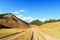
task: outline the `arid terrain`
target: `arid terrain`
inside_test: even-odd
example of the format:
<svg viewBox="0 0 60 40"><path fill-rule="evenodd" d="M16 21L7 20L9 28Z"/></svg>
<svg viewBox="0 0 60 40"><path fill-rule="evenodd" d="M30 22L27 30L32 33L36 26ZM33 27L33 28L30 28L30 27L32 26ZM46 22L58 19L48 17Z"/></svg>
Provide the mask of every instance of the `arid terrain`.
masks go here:
<svg viewBox="0 0 60 40"><path fill-rule="evenodd" d="M44 23L44 24L38 26L38 25L32 25L25 22L24 21L16 17L17 17L10 13L9 14L0 14L0 40L60 40L60 22L54 22L52 23L52 20L51 23ZM36 23L38 21L38 22L40 22L38 19L37 21L36 20L32 22ZM50 22L50 21L47 21ZM36 21L36 22L35 21ZM42 23L42 22L41 23Z"/></svg>
<svg viewBox="0 0 60 40"><path fill-rule="evenodd" d="M60 22L57 22L53 23L47 23L40 26L36 26L35 24L36 27L32 27L28 29L0 29L0 40L60 40ZM34 26L35 25L33 25L33 26Z"/></svg>

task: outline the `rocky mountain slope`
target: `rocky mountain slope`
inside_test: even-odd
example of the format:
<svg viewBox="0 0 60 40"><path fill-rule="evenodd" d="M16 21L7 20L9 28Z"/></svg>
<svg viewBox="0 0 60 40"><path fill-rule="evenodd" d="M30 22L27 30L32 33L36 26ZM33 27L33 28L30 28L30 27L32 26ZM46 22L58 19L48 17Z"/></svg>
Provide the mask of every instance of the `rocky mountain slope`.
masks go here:
<svg viewBox="0 0 60 40"><path fill-rule="evenodd" d="M22 20L18 18L14 15L10 13L5 13L7 14L0 14L0 29L2 26L1 25L8 27L15 28L28 28L29 26L29 24Z"/></svg>

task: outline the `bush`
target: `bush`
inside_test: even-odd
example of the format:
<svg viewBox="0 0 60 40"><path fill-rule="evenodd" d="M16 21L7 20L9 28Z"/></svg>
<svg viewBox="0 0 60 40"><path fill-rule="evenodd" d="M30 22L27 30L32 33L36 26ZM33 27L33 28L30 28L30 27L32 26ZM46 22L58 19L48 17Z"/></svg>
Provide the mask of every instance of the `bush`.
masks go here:
<svg viewBox="0 0 60 40"><path fill-rule="evenodd" d="M60 21L60 19L56 20L59 21Z"/></svg>
<svg viewBox="0 0 60 40"><path fill-rule="evenodd" d="M59 20L54 19L50 19L48 20L47 20L43 23L48 23L57 22Z"/></svg>

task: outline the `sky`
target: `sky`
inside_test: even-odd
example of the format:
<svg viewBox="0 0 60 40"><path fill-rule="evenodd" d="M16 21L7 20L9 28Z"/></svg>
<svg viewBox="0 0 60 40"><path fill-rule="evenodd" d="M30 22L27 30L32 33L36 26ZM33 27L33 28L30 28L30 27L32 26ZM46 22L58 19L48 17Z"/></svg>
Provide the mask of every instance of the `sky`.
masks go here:
<svg viewBox="0 0 60 40"><path fill-rule="evenodd" d="M28 22L32 21L36 19L38 19L42 21L44 21L48 19L60 19L60 0L0 0L0 14L11 13L23 20Z"/></svg>

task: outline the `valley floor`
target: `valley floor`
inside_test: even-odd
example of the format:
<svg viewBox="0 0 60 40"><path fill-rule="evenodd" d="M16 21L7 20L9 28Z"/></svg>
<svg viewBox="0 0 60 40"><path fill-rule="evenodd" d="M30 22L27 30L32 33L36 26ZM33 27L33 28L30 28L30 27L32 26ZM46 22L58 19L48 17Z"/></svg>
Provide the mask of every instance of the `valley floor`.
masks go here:
<svg viewBox="0 0 60 40"><path fill-rule="evenodd" d="M51 35L39 30L40 29L34 28L30 28L28 29L1 29L0 32L0 40L60 40L60 39L56 37Z"/></svg>

